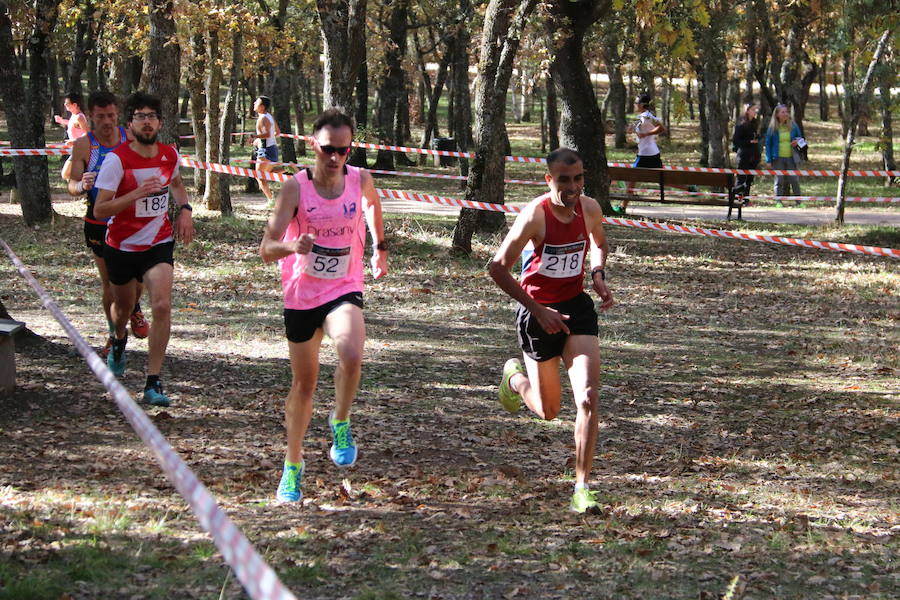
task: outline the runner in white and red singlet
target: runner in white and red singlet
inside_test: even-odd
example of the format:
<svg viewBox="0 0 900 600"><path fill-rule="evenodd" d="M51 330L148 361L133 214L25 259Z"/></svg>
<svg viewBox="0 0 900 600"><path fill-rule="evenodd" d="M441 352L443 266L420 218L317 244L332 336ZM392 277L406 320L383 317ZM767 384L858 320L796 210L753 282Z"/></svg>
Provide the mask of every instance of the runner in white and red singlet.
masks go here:
<svg viewBox="0 0 900 600"><path fill-rule="evenodd" d="M170 197L177 203L174 234L187 245L193 238L192 209L178 171L179 155L174 148L156 141L162 123L159 98L138 91L126 101L126 118L134 140L118 147L106 157L94 185L100 190L94 207L94 215L100 219L109 217L104 255L114 296L112 311L116 339L106 361L115 375L123 375L125 368L126 325L134 302L134 279L145 284L151 300L152 322L148 343L147 379L142 397L144 402L156 406L169 406L171 400L163 393L160 374L171 329L171 296L173 276L173 228L169 215Z"/></svg>
<svg viewBox="0 0 900 600"><path fill-rule="evenodd" d="M571 510L582 512L596 508L598 504L588 485L598 430L597 408L601 366L598 339L598 320L593 301L584 290L585 259L590 249L592 287L601 300L600 311L608 310L614 302L605 280L605 267L609 246L602 223L602 210L596 201L582 194L584 182L583 162L575 151L561 147L547 157L548 172L545 177L551 192L534 199L520 213L489 266L489 273L500 288L519 303L516 314L517 333L528 375L517 358L509 359L504 366L500 389L500 402L509 412L518 412L522 402L540 418L551 420L559 413L561 401L560 362L564 364L569 376L577 410L575 426L575 490L570 505ZM522 255L523 273L520 283L515 280L510 271Z"/></svg>
<svg viewBox="0 0 900 600"><path fill-rule="evenodd" d="M318 380L320 347L325 334L334 341L339 363L335 373L335 407L328 419L333 437L330 455L336 466L352 466L357 460L357 447L350 431L350 410L359 386L365 337L363 313L364 244L367 224L373 240L372 272L375 280L387 273L387 249L384 239L381 205L370 172L346 164L353 136L353 120L336 109L329 109L318 117L313 126L315 161L314 168L301 170L282 187L263 235L260 253L265 262L279 261L284 299L284 318L292 371L292 385L286 403L287 450L281 480L275 497L282 502L297 502L302 499L303 441L311 419L313 398Z"/></svg>
<svg viewBox="0 0 900 600"><path fill-rule="evenodd" d="M107 91L95 91L88 97L88 113L91 123L91 131L74 142L71 155L63 170L63 178L67 180L67 191L74 196L86 195L87 205L84 220L84 232L86 245L91 251L102 283L102 304L108 326L107 344L98 352L102 358L106 358L114 341L114 328L111 315L112 290L103 256L108 219L98 219L94 214L93 210L98 190L93 185L105 157L117 147L128 140L125 128L118 126L119 106L115 95ZM137 300L129 320L133 335L138 338L146 338L149 332L149 325L143 315L139 302L142 292L142 284L135 282L136 287L135 296Z"/></svg>

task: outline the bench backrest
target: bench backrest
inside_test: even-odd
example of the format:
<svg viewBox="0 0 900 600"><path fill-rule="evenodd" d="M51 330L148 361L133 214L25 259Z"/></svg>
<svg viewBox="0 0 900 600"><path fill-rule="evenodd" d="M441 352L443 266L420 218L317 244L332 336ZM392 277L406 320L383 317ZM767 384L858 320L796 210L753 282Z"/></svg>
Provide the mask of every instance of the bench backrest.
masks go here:
<svg viewBox="0 0 900 600"><path fill-rule="evenodd" d="M675 171L662 169L648 168L608 167L610 180L622 181L647 182L668 185L692 185L726 187L734 187L734 173L715 173L684 171Z"/></svg>

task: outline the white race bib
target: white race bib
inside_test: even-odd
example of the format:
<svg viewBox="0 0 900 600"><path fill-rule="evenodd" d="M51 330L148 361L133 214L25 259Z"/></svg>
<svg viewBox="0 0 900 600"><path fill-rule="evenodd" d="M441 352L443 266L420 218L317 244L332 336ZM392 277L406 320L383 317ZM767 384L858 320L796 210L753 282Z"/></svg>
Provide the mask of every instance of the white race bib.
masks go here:
<svg viewBox="0 0 900 600"><path fill-rule="evenodd" d="M582 270L585 246L585 240L563 245L555 245L545 244L541 254L541 263L537 273L553 278L567 278L580 275Z"/></svg>
<svg viewBox="0 0 900 600"><path fill-rule="evenodd" d="M314 277L324 279L339 279L345 277L348 271L351 251L351 247L339 248L332 248L320 246L314 244L312 249L308 255L306 264L305 273Z"/></svg>
<svg viewBox="0 0 900 600"><path fill-rule="evenodd" d="M138 217L155 217L164 214L168 211L168 202L169 198L168 187L165 187L161 192L155 195L142 198L136 201L135 214Z"/></svg>

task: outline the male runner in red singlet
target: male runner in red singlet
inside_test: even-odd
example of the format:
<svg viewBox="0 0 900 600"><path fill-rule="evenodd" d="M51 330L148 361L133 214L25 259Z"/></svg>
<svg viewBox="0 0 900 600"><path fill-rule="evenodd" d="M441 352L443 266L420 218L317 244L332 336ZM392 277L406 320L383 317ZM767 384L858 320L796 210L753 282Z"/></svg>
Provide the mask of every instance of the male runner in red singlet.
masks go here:
<svg viewBox="0 0 900 600"><path fill-rule="evenodd" d="M284 184L277 198L275 208L264 231L260 252L265 263L279 260L284 298L284 317L292 371L292 384L286 403L287 451L281 480L276 495L280 502L298 502L302 497L301 483L304 467L302 443L312 416L312 404L318 376L320 347L326 334L334 341L339 365L335 372L335 407L329 418L333 439L330 455L335 464L342 467L354 464L357 458L357 448L350 430L350 410L359 385L365 337L363 313L363 290L364 244L367 224L373 240L372 273L376 280L387 273L387 248L385 244L381 208L371 175L363 169L345 165L351 149L353 126L351 119L336 109L329 109L317 118L313 126L315 167L302 170Z"/></svg>
<svg viewBox="0 0 900 600"><path fill-rule="evenodd" d="M562 147L548 155L546 180L551 191L529 203L520 213L489 266L489 273L500 288L519 303L516 314L517 334L527 370L527 376L519 359L511 359L505 363L500 388L500 401L507 410L517 413L522 401L539 417L549 420L558 416L561 401L560 360L565 366L572 386L577 412L575 426L576 484L570 507L578 513L597 507L597 502L587 487L598 431L597 403L601 369L597 317L593 302L584 290L584 262L590 245L592 287L601 300L600 310L605 311L613 305L613 297L606 284L604 268L608 254L608 245L602 222L602 210L595 200L583 195L584 171L582 160L576 152ZM510 271L524 251L521 282L516 281Z"/></svg>
<svg viewBox="0 0 900 600"><path fill-rule="evenodd" d="M87 194L87 207L84 219L84 230L86 245L92 252L102 284L102 304L109 330L106 345L99 353L105 359L114 342L114 328L111 315L112 291L104 258L103 251L108 219L98 219L93 211L98 191L93 184L106 155L128 139L124 127L118 126L119 107L117 98L112 93L105 91L92 92L88 99L88 111L92 128L88 133L75 141L63 172L69 194L75 196ZM139 301L143 289L139 282L135 282L136 287L135 296L136 300L130 319L132 334L141 339L148 337L149 325L143 315Z"/></svg>
<svg viewBox="0 0 900 600"><path fill-rule="evenodd" d="M142 92L135 92L126 101L126 118L134 140L118 147L106 157L95 182L99 191L93 213L99 218L109 217L104 254L114 297L112 312L116 338L106 363L117 377L125 371L126 326L130 311L122 308L134 306L134 280L143 281L149 292L153 320L148 343L147 379L143 395L143 402L157 406L169 406L170 400L163 392L159 376L169 338L171 323L171 295L173 276L173 228L169 215L170 196L177 204L174 234L187 245L193 238L192 209L178 171L180 157L174 148L157 141L161 123L161 104L158 98Z"/></svg>

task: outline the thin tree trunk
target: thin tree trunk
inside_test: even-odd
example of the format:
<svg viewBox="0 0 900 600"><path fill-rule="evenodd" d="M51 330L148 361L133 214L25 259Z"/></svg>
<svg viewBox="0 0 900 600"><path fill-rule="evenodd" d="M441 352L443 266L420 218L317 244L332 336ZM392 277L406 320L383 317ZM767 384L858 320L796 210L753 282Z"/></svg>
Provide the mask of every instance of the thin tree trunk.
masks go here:
<svg viewBox="0 0 900 600"><path fill-rule="evenodd" d="M237 98L240 88L240 78L243 65L243 35L240 28L232 34L232 63L230 67L228 89L225 100L219 141L221 161L226 164L230 163L231 136L236 120L236 110ZM230 187L231 177L222 177L220 181L220 210L223 216L229 216L233 214L233 208L231 200Z"/></svg>
<svg viewBox="0 0 900 600"><path fill-rule="evenodd" d="M187 75L187 86L190 98L191 120L194 137L194 144L196 155L202 156L206 148L206 135L207 131L205 125L207 96L204 89L206 74L206 45L202 31L191 36L190 45L190 56ZM200 197L205 195L206 183L205 170L198 168L194 168L194 184L195 194Z"/></svg>
<svg viewBox="0 0 900 600"><path fill-rule="evenodd" d="M366 0L316 0L323 38L325 63L324 68L324 105L337 108L350 116L355 115L353 91L356 85L358 72L365 55Z"/></svg>
<svg viewBox="0 0 900 600"><path fill-rule="evenodd" d="M459 0L461 21L456 25L457 29L453 52L451 77L453 82L453 88L457 99L449 113L449 119L451 123L458 151L467 153L473 145L471 97L469 86L469 49L471 45L471 35L470 30L467 26L467 20L471 17L472 7L469 0ZM458 162L459 174L465 177L469 176L469 159L461 157Z"/></svg>
<svg viewBox="0 0 900 600"><path fill-rule="evenodd" d="M450 61L455 50L456 40L455 36L448 40L444 55L439 64L438 71L435 83L429 94L429 103L426 116L424 122L422 137L420 141L420 147L424 149L428 149L433 134L437 135L437 117L439 104L442 93L448 77L449 67ZM424 154L419 156L419 165L422 166L426 164L427 158Z"/></svg>
<svg viewBox="0 0 900 600"><path fill-rule="evenodd" d="M559 148L560 144L559 135L559 113L557 99L556 86L554 82L552 73L546 74L546 90L547 94L546 103L548 138L550 151Z"/></svg>
<svg viewBox="0 0 900 600"><path fill-rule="evenodd" d="M387 69L378 93L380 101L376 125L380 144L389 145L398 145L399 141L396 136L396 120L400 95L405 90L403 72L402 59L406 52L406 43L408 28L408 0L392 0L386 8L390 11L388 30L389 40L383 53ZM374 169L393 170L395 162L395 152L388 150L378 150Z"/></svg>
<svg viewBox="0 0 900 600"><path fill-rule="evenodd" d="M220 136L221 118L221 109L219 101L222 75L219 63L219 45L218 30L214 28L209 28L206 33L206 45L208 65L206 72L206 80L205 89L207 100L207 107L205 123L206 133L206 162L220 163L221 140ZM224 175L207 169L204 199L207 210L219 210L221 206L221 200L220 181Z"/></svg>
<svg viewBox="0 0 900 600"><path fill-rule="evenodd" d="M485 14L475 102L475 157L472 162L466 189L466 200L494 203L504 203L505 159L504 154L506 139L505 130L506 97L512 72L513 61L518 50L521 35L530 14L534 8L537 0L491 0ZM463 208L453 232L452 249L467 255L472 252L471 239L480 222L496 221L499 227L505 222L502 213L493 213L496 217L481 218L476 210Z"/></svg>
<svg viewBox="0 0 900 600"><path fill-rule="evenodd" d="M878 64L890 45L891 29L883 32L879 40L875 51L862 82L858 87L859 91L853 103L854 107L847 130L847 134L844 146L838 187L836 211L836 222L843 225L847 179L852 150L855 143L854 139L860 116L865 112L874 82L874 74ZM849 82L845 80L845 89Z"/></svg>
<svg viewBox="0 0 900 600"><path fill-rule="evenodd" d="M822 65L818 72L819 98L819 106L820 120L826 123L829 119L829 99L827 87L828 54L824 53L822 60Z"/></svg>
<svg viewBox="0 0 900 600"><path fill-rule="evenodd" d="M897 164L894 157L892 121L892 89L896 81L896 57L891 62L881 67L879 81L882 124L880 142L882 153L883 169L888 170L897 170ZM891 186L897 183L900 177L885 177L885 186Z"/></svg>

